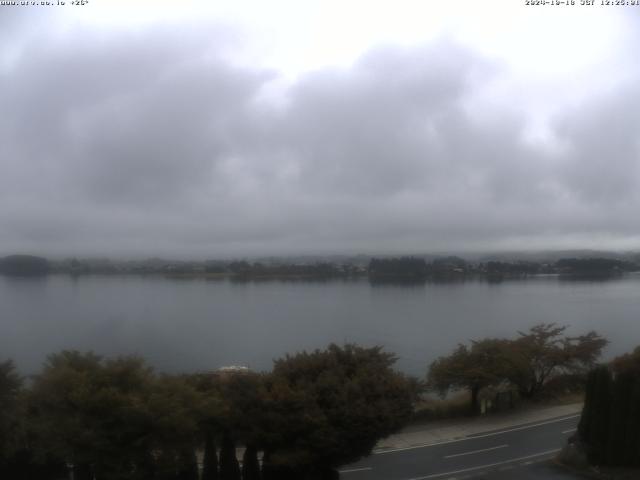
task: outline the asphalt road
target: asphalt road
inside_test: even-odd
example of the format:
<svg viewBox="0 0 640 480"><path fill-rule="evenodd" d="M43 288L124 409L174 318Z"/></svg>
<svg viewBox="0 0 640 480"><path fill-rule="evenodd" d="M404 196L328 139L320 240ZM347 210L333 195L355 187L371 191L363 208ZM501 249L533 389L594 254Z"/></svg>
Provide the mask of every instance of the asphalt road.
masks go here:
<svg viewBox="0 0 640 480"><path fill-rule="evenodd" d="M526 424L499 431L487 432L457 440L423 446L392 450L377 453L356 463L342 468L340 478L346 480L442 480L470 478L494 480L518 479L535 480L567 479L578 478L558 470L549 462L566 442L568 437L574 432L579 419L579 415L557 418L534 424Z"/></svg>

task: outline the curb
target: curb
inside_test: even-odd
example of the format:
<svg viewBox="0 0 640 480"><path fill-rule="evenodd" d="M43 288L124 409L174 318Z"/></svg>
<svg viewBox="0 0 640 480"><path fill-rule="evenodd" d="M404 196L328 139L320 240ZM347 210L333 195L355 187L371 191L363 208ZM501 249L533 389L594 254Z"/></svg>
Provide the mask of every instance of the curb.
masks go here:
<svg viewBox="0 0 640 480"><path fill-rule="evenodd" d="M442 436L434 435L439 430L444 430L452 427L436 428L426 428L422 430L409 432L404 435L420 435L420 433L434 437L431 441L418 441L410 443L405 441L401 441L396 445L386 445L377 447L372 450L372 454L382 454L387 452L405 449L411 449L424 447L453 442L479 435L521 427L551 420L564 418L573 415L579 415L582 405L581 403L571 405L576 408L571 411L558 415L558 412L537 418L527 420L526 417L519 420L499 425L494 424L480 425L476 425L477 429L469 429L465 434L449 435L443 434ZM472 422L466 422L457 424L463 428L472 424ZM398 437L404 434L399 433L386 438L392 442L394 437Z"/></svg>

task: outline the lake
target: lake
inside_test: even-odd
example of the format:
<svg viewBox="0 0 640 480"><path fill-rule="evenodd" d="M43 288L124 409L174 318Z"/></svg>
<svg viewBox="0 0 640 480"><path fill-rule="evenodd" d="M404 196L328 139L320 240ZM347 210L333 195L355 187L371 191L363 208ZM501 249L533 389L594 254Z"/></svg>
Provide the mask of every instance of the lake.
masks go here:
<svg viewBox="0 0 640 480"><path fill-rule="evenodd" d="M555 322L572 326L568 333L579 334L595 329L612 342L606 349L607 358L628 351L640 343L640 275L632 274L604 281L569 281L553 276L490 283L480 280L455 283L430 283L414 285L373 285L367 280L312 282L244 282L196 279L181 280L147 276L90 276L74 277L59 275L37 278L0 277L0 359L13 358L23 374L36 372L48 354L63 349L91 350L107 355L140 353L158 370L172 372L209 370L228 365L246 365L257 370L269 369L274 358L305 349L321 348L330 343L355 342L365 346L382 345L399 356L397 367L410 374L424 375L430 362L439 355L446 354L460 342L491 336L511 336L540 322Z"/></svg>

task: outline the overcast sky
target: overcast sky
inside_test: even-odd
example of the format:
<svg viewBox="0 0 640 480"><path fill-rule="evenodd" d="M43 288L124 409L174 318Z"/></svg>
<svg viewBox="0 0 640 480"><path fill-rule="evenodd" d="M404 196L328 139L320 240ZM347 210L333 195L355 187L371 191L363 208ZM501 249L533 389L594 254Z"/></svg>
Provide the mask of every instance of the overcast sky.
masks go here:
<svg viewBox="0 0 640 480"><path fill-rule="evenodd" d="M640 249L640 7L526 6L523 1L363 1L359 0L151 1L90 0L86 6L0 6L0 254L23 252L53 256L78 255L205 257L301 253L402 253L575 248Z"/></svg>

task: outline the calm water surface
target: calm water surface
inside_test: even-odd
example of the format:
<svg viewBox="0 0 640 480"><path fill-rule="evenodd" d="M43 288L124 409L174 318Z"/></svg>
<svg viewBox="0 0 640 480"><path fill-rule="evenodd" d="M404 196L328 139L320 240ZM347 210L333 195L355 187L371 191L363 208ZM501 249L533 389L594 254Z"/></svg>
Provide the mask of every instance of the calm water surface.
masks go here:
<svg viewBox="0 0 640 480"><path fill-rule="evenodd" d="M0 359L12 357L24 373L36 372L47 354L64 349L92 350L106 355L135 353L145 356L157 369L173 372L211 369L230 364L243 364L258 370L270 368L272 360L289 352L326 346L330 342L356 342L363 345L381 345L399 355L398 368L412 374L423 375L430 361L454 348L457 343L488 336L510 336L539 322L556 322L570 325L572 335L595 329L612 341L605 354L612 356L629 350L640 343L640 274L606 281L566 281L553 276L494 283L474 281L462 283L407 285L371 285L367 280L319 282L247 282L166 279L158 277L114 276L90 276L75 278L60 275L36 279L0 277Z"/></svg>

